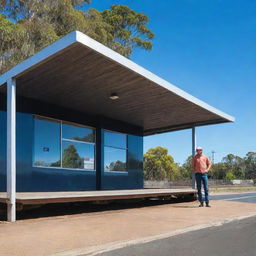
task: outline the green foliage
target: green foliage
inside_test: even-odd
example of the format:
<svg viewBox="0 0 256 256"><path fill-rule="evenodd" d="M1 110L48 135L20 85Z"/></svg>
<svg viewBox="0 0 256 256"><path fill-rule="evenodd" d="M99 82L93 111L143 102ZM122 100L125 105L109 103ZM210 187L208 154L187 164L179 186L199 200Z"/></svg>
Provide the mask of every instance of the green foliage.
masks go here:
<svg viewBox="0 0 256 256"><path fill-rule="evenodd" d="M78 8L90 2L90 0L32 0L28 1L20 0L0 0L0 13L4 13L6 16L0 14L0 75L12 67L63 36L72 31L78 30L118 52L124 56L129 57L135 47L139 47L148 50L152 48L151 40L153 39L154 35L146 26L149 20L147 16L141 13L137 13L126 6L118 5L114 5L108 10L101 11L91 8L85 10L85 8ZM15 19L15 22L10 21Z"/></svg>
<svg viewBox="0 0 256 256"><path fill-rule="evenodd" d="M192 175L192 156L189 156L186 160L185 162L180 168L179 180L187 180L191 179Z"/></svg>
<svg viewBox="0 0 256 256"><path fill-rule="evenodd" d="M179 169L172 156L168 154L168 149L159 146L159 147L149 149L144 156L144 176L146 180L175 180L179 174L179 172L178 174Z"/></svg>
<svg viewBox="0 0 256 256"><path fill-rule="evenodd" d="M236 178L234 174L230 171L228 171L225 176L225 180L234 180Z"/></svg>
<svg viewBox="0 0 256 256"><path fill-rule="evenodd" d="M64 6L68 6L74 8L80 7L84 5L84 3L88 3L88 4L92 1L90 0L64 0L60 1L56 0L52 1L53 0L28 0L30 1L22 0L0 0L0 7L3 12L8 13L8 16L13 19L17 21L21 19L24 19L29 20L33 18L48 18L44 15L46 15L51 11L55 11L58 9L62 10Z"/></svg>
<svg viewBox="0 0 256 256"><path fill-rule="evenodd" d="M24 59L28 55L34 54L33 48L29 43L23 43L28 41L28 36L24 27L20 24L16 24L11 22L12 21L7 20L5 16L0 14L0 73L19 62L20 59Z"/></svg>
<svg viewBox="0 0 256 256"><path fill-rule="evenodd" d="M217 179L225 179L227 175L230 176L229 172L233 174L233 179L252 179L256 178L256 152L248 152L244 158L231 154L229 154L223 158L221 163L214 164L214 165L211 172L210 173L212 178Z"/></svg>
<svg viewBox="0 0 256 256"><path fill-rule="evenodd" d="M137 13L133 10L131 10L128 6L120 5L112 5L110 10L103 10L102 15L103 19L106 23L111 25L111 29L110 31L116 43L111 47L125 56L130 56L134 47L140 47L148 50L152 49L152 43L148 40L152 40L154 38L154 34L145 26L149 21L149 17L141 13Z"/></svg>
<svg viewBox="0 0 256 256"><path fill-rule="evenodd" d="M83 160L79 155L74 145L70 145L64 150L63 155L62 163L63 167L68 168L83 168Z"/></svg>
<svg viewBox="0 0 256 256"><path fill-rule="evenodd" d="M75 136L71 138L74 140L75 140L87 142L95 142L95 135L92 131L92 133L88 133L88 134L82 137L79 136Z"/></svg>
<svg viewBox="0 0 256 256"><path fill-rule="evenodd" d="M126 163L123 162L119 160L118 160L114 162L111 162L108 168L110 171L126 171Z"/></svg>
<svg viewBox="0 0 256 256"><path fill-rule="evenodd" d="M230 169L229 165L225 163L217 163L213 164L211 169L209 173L209 177L211 177L213 179L225 179L227 173Z"/></svg>
<svg viewBox="0 0 256 256"><path fill-rule="evenodd" d="M160 147L156 147L148 150L148 151L144 156L144 174L146 180L187 180L191 179L192 170L191 166L192 162L192 156L188 157L183 165L179 166L175 163L172 157L168 154L168 150L164 148ZM256 152L248 152L244 158L231 154L229 154L222 159L222 162L214 164L209 172L209 177L213 179L231 180L238 179L252 179L256 180Z"/></svg>
<svg viewBox="0 0 256 256"><path fill-rule="evenodd" d="M246 168L245 178L246 177L248 179L252 179L256 180L256 152L248 152L246 155L246 156L244 160Z"/></svg>

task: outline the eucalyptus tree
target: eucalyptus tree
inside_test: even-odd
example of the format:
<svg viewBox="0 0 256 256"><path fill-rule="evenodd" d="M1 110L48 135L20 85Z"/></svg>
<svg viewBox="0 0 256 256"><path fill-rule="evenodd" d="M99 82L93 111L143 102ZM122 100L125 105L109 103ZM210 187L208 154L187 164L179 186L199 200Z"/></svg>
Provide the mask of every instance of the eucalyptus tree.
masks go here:
<svg viewBox="0 0 256 256"><path fill-rule="evenodd" d="M179 168L177 164L175 162L172 156L168 153L168 149L163 147L157 146L159 147L151 148L144 154L144 176L146 180L175 180L180 176L179 172Z"/></svg>
<svg viewBox="0 0 256 256"><path fill-rule="evenodd" d="M107 10L99 11L93 8L89 8L90 0L26 0L0 0L0 74L11 68L14 65L29 57L48 45L74 30L78 30L118 52L126 57L130 57L135 46L147 50L152 49L152 40L155 36L147 26L149 19L147 15L131 10L128 6L120 5L113 5Z"/></svg>

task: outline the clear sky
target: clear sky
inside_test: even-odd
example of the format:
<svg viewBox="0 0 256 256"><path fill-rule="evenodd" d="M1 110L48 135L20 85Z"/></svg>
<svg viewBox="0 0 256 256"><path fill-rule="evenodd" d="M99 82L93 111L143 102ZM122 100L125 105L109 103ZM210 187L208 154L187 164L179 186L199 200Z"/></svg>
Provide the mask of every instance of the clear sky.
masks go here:
<svg viewBox="0 0 256 256"><path fill-rule="evenodd" d="M256 151L256 42L256 0L122 0L92 0L91 6L101 10L108 8L112 4L125 4L137 11L147 14L150 19L149 27L154 33L153 50L149 52L141 50L136 50L132 57L134 61L191 94L213 106L231 115L235 116L236 122L232 124L221 124L197 128L197 143L204 148L206 154L210 156L212 150L216 151L215 160L220 161L228 152L243 156L249 151ZM145 137L144 142L144 151L159 145L166 147L177 162L182 163L191 153L191 130L180 131Z"/></svg>

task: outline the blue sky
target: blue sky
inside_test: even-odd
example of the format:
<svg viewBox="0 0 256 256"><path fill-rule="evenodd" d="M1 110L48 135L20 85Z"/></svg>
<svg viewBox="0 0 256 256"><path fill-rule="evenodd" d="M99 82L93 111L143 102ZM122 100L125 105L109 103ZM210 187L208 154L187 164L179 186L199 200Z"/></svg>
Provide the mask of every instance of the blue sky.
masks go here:
<svg viewBox="0 0 256 256"><path fill-rule="evenodd" d="M255 115L256 103L255 97L256 93L256 1L244 0L165 0L158 1L152 0L94 0L90 6L101 10L108 8L112 4L125 4L137 11L147 14L150 19L149 27L155 34L153 50L149 52L141 50L136 50L132 57L133 61L141 65L184 90L213 106L236 117L236 122L232 124L224 124L208 126L197 128L197 143L205 149L205 154L210 156L212 150L216 151L215 160L220 161L228 152L243 156L249 151L256 151L256 119ZM181 164L191 153L191 130L180 131L145 137L144 142L144 151L151 147L160 145L168 148L170 154Z"/></svg>

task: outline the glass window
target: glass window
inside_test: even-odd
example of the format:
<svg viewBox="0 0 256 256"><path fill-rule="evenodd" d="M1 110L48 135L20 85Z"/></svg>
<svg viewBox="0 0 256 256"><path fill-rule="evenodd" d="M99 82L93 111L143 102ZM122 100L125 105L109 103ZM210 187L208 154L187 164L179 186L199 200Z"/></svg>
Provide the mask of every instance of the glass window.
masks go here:
<svg viewBox="0 0 256 256"><path fill-rule="evenodd" d="M86 144L86 149L84 161L84 169L93 170L95 170L95 145L90 144Z"/></svg>
<svg viewBox="0 0 256 256"><path fill-rule="evenodd" d="M81 126L70 125L63 123L62 128L62 134L63 138L73 140L88 142L92 142L91 143L95 142L95 137L94 130L90 128L81 127Z"/></svg>
<svg viewBox="0 0 256 256"><path fill-rule="evenodd" d="M62 167L65 168L74 168L85 169L94 170L94 145L90 144L75 142L63 141L62 148Z"/></svg>
<svg viewBox="0 0 256 256"><path fill-rule="evenodd" d="M125 134L118 133L114 132L106 131L104 133L104 142L105 146L108 146L113 147L126 149L127 147L127 135Z"/></svg>
<svg viewBox="0 0 256 256"><path fill-rule="evenodd" d="M34 150L34 166L43 167L55 167L75 169L95 170L95 130L91 128L83 127L79 125L63 123L64 122L51 120L39 117L35 117Z"/></svg>
<svg viewBox="0 0 256 256"><path fill-rule="evenodd" d="M35 166L52 167L60 167L60 162L61 164L60 157L60 123L52 121L41 119L35 119L34 134L34 164Z"/></svg>
<svg viewBox="0 0 256 256"><path fill-rule="evenodd" d="M113 171L122 172L127 171L127 135L125 134L118 133L106 131L104 131L104 144L105 142L104 151L104 167L105 171Z"/></svg>
<svg viewBox="0 0 256 256"><path fill-rule="evenodd" d="M118 171L123 172L121 171L126 171L126 150L114 148L112 147L105 147L104 150L104 161L105 171Z"/></svg>
<svg viewBox="0 0 256 256"><path fill-rule="evenodd" d="M94 145L95 137L95 131L91 128L82 127L77 125L63 123L62 128L62 168L75 168L80 169L95 170L95 143Z"/></svg>

